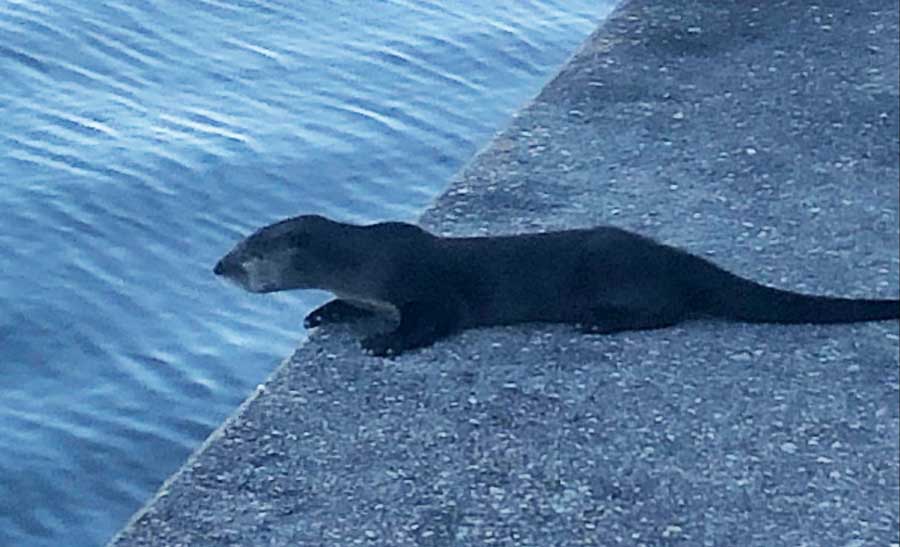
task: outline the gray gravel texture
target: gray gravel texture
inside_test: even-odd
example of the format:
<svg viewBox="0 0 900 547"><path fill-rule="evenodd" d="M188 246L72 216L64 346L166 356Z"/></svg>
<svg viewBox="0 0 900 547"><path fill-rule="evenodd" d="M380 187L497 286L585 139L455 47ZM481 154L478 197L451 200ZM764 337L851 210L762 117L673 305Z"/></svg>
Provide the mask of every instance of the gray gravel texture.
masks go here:
<svg viewBox="0 0 900 547"><path fill-rule="evenodd" d="M659 331L585 337L566 326L533 325L475 330L392 360L363 356L349 327L322 328L219 430L111 544L117 546L277 546L336 545L445 546L491 545L898 546L900 407L897 322L834 326L782 326L697 322ZM462 173L423 218L423 224L444 234L506 233L611 223L693 250L753 279L796 290L858 296L898 296L898 174L900 127L898 100L898 3L891 1L634 1L627 3L593 34L560 73Z"/></svg>

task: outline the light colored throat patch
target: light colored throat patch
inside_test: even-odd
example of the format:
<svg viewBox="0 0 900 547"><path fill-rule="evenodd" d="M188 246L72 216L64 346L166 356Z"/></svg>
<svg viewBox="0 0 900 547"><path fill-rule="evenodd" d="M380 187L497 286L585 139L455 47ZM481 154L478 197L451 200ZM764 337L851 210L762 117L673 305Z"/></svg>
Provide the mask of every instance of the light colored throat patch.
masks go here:
<svg viewBox="0 0 900 547"><path fill-rule="evenodd" d="M258 292L265 292L285 289L283 271L283 267L275 261L263 259L252 259L247 261L243 265L244 269L247 273L245 281L247 290Z"/></svg>

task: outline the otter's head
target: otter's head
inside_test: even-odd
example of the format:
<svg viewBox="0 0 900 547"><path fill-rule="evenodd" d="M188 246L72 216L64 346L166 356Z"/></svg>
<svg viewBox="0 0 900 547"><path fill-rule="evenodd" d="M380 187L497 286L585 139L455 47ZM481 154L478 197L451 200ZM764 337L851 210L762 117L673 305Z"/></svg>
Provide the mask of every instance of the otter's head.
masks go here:
<svg viewBox="0 0 900 547"><path fill-rule="evenodd" d="M317 215L303 215L278 222L260 229L240 242L214 266L214 273L225 278L250 292L263 293L294 289L331 289L330 284L336 275L360 268L360 253L353 250L354 226L335 222Z"/></svg>

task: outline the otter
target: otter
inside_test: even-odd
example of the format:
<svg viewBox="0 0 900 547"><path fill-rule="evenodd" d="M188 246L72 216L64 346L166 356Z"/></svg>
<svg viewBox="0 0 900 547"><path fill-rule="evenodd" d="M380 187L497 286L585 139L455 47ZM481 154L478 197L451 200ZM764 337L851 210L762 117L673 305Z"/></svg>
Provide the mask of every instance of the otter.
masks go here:
<svg viewBox="0 0 900 547"><path fill-rule="evenodd" d="M439 237L415 225L399 222L385 222L363 226L337 222L318 215L303 215L265 226L243 240L216 264L213 271L254 294L295 289L325 289L338 297L311 312L303 322L308 329L327 323L350 321L385 312L393 317L394 329L362 338L362 347L373 355L386 356L425 346L461 330L475 327L533 322L572 323L585 333L598 334L669 327L688 319L706 317L754 323L846 323L900 318L900 299L857 299L803 294L766 286L731 273L703 258L625 230L609 226L494 237Z"/></svg>

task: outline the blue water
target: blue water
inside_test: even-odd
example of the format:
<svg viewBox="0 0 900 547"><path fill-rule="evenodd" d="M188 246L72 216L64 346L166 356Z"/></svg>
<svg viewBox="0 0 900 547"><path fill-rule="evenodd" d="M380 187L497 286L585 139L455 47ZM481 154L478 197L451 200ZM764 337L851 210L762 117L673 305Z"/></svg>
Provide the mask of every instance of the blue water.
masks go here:
<svg viewBox="0 0 900 547"><path fill-rule="evenodd" d="M542 85L612 7L612 1L563 0L486 3L389 1L372 3L269 0L146 0L140 1L22 0L0 3L0 372L0 546L102 545L199 444L304 337L300 318L323 294L249 295L217 281L210 272L211 264L242 235L259 226L301 212L320 212L343 220L414 219L455 173Z"/></svg>

